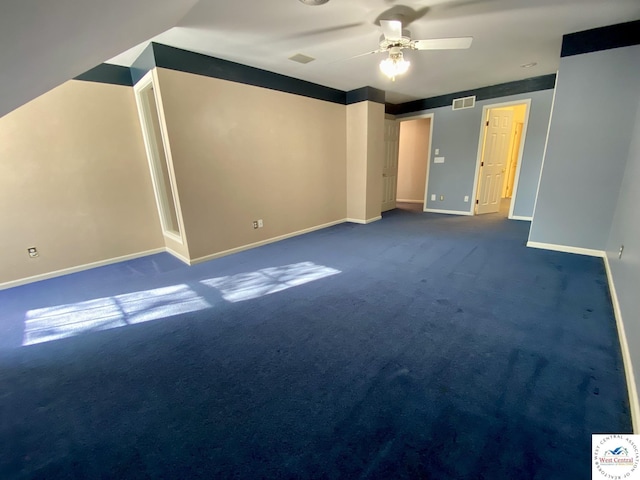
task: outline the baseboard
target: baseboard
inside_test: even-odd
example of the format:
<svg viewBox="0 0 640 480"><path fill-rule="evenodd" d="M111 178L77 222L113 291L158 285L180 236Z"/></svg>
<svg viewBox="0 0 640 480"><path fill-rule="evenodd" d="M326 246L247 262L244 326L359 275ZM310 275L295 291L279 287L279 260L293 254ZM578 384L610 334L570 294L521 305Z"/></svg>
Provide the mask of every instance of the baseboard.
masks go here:
<svg viewBox="0 0 640 480"><path fill-rule="evenodd" d="M32 276L16 280L3 283L0 283L0 290L2 290L19 286L38 281L45 280L82 271L109 265L125 261L139 258L154 254L166 252L165 247L156 249L145 251L104 260L90 263L46 273Z"/></svg>
<svg viewBox="0 0 640 480"><path fill-rule="evenodd" d="M436 213L444 214L459 215L470 216L474 215L471 212L467 211L461 211L445 210L429 208L425 208L423 212Z"/></svg>
<svg viewBox="0 0 640 480"><path fill-rule="evenodd" d="M347 222L361 224L368 224L382 219L382 216L378 216L373 218L365 220L349 218L348 217L345 221Z"/></svg>
<svg viewBox="0 0 640 480"><path fill-rule="evenodd" d="M193 265L229 255L276 242L289 238L312 232L340 224L345 223L346 219L335 221L297 231L260 241L208 255L190 260L189 264Z"/></svg>
<svg viewBox="0 0 640 480"><path fill-rule="evenodd" d="M179 260L188 265L192 264L191 260L190 260L182 255L167 247L165 251Z"/></svg>
<svg viewBox="0 0 640 480"><path fill-rule="evenodd" d="M403 199L396 199L396 202L404 203L423 204L425 200L421 199L417 200Z"/></svg>
<svg viewBox="0 0 640 480"><path fill-rule="evenodd" d="M515 216L508 217L508 219L515 220L528 221L532 221L532 217L523 216L519 216L513 215Z"/></svg>
<svg viewBox="0 0 640 480"><path fill-rule="evenodd" d="M557 251L566 253L570 253L605 258L607 253L601 250L589 249L585 248L562 245L528 241L526 245L528 247L547 250Z"/></svg>
<svg viewBox="0 0 640 480"><path fill-rule="evenodd" d="M630 409L634 433L640 433L640 405L638 395L629 348L619 302L612 273L607 254L603 258L605 266L616 322L621 349L629 398Z"/></svg>

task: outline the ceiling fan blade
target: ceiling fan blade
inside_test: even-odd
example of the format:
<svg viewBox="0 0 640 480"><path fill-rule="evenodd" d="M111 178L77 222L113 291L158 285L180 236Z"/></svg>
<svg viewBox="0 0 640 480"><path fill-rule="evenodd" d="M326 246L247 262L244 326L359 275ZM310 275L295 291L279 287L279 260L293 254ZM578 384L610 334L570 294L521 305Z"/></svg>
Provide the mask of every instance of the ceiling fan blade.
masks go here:
<svg viewBox="0 0 640 480"><path fill-rule="evenodd" d="M456 49L468 49L472 43L473 37L457 37L453 38L444 38L434 39L418 40L411 42L414 49L421 50L433 50Z"/></svg>
<svg viewBox="0 0 640 480"><path fill-rule="evenodd" d="M365 24L364 22L356 22L352 23L334 26L330 27L320 28L303 32L293 34L284 38L288 39L292 39L316 36L335 33L344 30L355 28L361 26Z"/></svg>
<svg viewBox="0 0 640 480"><path fill-rule="evenodd" d="M370 55L380 53L384 51L385 50L380 49L376 49L378 50L371 51L361 54L350 57L349 59L352 59Z"/></svg>
<svg viewBox="0 0 640 480"><path fill-rule="evenodd" d="M350 60L357 58L379 53L383 52L385 50L379 49L377 50L371 51L353 56L352 57L344 58L339 59L328 62L329 64Z"/></svg>
<svg viewBox="0 0 640 480"><path fill-rule="evenodd" d="M383 33L386 39L391 41L398 40L402 37L402 23L397 20L381 20L380 23Z"/></svg>

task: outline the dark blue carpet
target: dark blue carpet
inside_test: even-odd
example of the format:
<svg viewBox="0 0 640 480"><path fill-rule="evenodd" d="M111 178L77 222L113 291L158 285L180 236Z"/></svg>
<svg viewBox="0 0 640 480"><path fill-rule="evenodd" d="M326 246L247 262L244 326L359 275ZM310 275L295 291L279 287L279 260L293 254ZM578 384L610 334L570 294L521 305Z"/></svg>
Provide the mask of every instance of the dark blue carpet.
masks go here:
<svg viewBox="0 0 640 480"><path fill-rule="evenodd" d="M370 226L345 224L188 268L165 253L0 292L0 479L46 478L373 479L590 479L592 432L632 432L620 350L603 265L601 259L529 249L525 246L529 224L493 216L453 217L396 210Z"/></svg>

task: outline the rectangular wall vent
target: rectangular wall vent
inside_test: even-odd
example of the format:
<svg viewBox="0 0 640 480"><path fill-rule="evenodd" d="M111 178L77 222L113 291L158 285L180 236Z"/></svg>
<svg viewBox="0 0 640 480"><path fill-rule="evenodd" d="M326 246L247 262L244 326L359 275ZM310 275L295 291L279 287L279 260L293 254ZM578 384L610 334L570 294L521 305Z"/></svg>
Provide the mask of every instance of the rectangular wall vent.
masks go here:
<svg viewBox="0 0 640 480"><path fill-rule="evenodd" d="M464 97L453 100L452 109L455 110L471 108L475 107L475 103L476 97L474 96L470 96L468 97Z"/></svg>
<svg viewBox="0 0 640 480"><path fill-rule="evenodd" d="M298 63L305 64L309 63L315 60L315 58L299 53L288 58L288 59Z"/></svg>

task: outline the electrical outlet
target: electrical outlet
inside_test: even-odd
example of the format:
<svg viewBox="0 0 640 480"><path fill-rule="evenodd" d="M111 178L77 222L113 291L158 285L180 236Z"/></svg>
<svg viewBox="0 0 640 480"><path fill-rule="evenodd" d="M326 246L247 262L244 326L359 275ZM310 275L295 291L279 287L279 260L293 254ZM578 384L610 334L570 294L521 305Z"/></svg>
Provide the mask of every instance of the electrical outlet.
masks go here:
<svg viewBox="0 0 640 480"><path fill-rule="evenodd" d="M35 258L39 256L39 254L37 250L36 247L30 247L27 250L30 258Z"/></svg>
<svg viewBox="0 0 640 480"><path fill-rule="evenodd" d="M264 226L263 221L264 220L260 219L258 221L258 226L259 228L263 228Z"/></svg>
<svg viewBox="0 0 640 480"><path fill-rule="evenodd" d="M433 194L431 196L431 201L436 201L436 196L437 195Z"/></svg>
<svg viewBox="0 0 640 480"><path fill-rule="evenodd" d="M255 229L259 228L258 225L258 221L253 221L253 228Z"/></svg>
<svg viewBox="0 0 640 480"><path fill-rule="evenodd" d="M435 155L438 155L440 151L437 147L435 150Z"/></svg>
<svg viewBox="0 0 640 480"><path fill-rule="evenodd" d="M444 195L440 195L440 201L443 201L444 199Z"/></svg>
<svg viewBox="0 0 640 480"><path fill-rule="evenodd" d="M469 196L467 195L468 196L464 196L464 202L467 203L469 202Z"/></svg>

